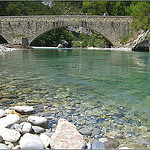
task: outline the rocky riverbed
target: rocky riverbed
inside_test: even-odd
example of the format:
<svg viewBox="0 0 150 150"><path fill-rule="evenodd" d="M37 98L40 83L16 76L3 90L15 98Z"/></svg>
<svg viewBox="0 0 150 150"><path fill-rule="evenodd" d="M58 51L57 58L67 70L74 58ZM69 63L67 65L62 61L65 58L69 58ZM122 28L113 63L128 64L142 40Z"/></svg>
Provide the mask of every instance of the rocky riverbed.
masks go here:
<svg viewBox="0 0 150 150"><path fill-rule="evenodd" d="M78 130L75 125L67 120L68 119L60 118L57 123L55 131L48 127L53 125L53 119L49 120L48 118L40 116L35 114L35 109L31 106L15 106L4 110L0 109L0 149L108 149L112 148L123 149L130 149L135 148L134 145L127 146L127 140L124 138L128 138L131 136L123 137L123 135L119 134L115 137L108 135L110 134L101 136L102 130L94 128L88 127L83 127ZM150 134L146 133L142 138L145 143L145 148L150 144L148 140L150 139ZM145 131L145 128L141 126L141 130ZM141 138L134 140L138 140L142 142ZM120 143L120 140L126 141ZM93 138L90 136L93 135ZM114 135L118 133L116 132Z"/></svg>

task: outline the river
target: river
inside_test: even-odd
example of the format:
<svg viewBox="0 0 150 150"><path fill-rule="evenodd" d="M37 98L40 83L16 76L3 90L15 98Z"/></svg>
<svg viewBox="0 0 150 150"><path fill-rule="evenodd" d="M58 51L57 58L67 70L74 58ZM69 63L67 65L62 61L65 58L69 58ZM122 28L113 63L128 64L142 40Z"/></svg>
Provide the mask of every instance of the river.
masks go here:
<svg viewBox="0 0 150 150"><path fill-rule="evenodd" d="M18 105L27 105L34 106L37 114L48 118L50 122L49 126L54 132L58 119L63 117L72 122L76 125L77 129L84 127L98 128L102 131L97 135L91 135L91 138L101 137L108 134L113 134L115 130L118 135L122 134L122 139L120 136L120 141L125 138L131 138L130 143L128 140L128 145L132 144L142 135L146 133L149 128L150 120L150 53L117 51L104 51L80 49L71 49L67 50L63 49L58 50L54 49L37 49L33 50L18 50L6 53L5 55L0 55L0 106L4 109ZM141 141L138 145L145 145Z"/></svg>

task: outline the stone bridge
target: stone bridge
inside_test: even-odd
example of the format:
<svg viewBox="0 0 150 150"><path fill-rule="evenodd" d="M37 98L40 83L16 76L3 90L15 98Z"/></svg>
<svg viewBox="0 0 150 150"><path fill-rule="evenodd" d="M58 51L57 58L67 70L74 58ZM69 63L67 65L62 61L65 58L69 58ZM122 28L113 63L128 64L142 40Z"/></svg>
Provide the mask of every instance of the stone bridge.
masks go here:
<svg viewBox="0 0 150 150"><path fill-rule="evenodd" d="M87 28L95 31L99 33L115 46L120 46L123 36L128 36L131 29L132 16L108 16L88 15L46 15L48 16L43 15L41 16L1 16L0 19L0 34L8 43L17 44L21 44L30 45L32 41L40 35L48 31L59 27L72 26L78 26Z"/></svg>

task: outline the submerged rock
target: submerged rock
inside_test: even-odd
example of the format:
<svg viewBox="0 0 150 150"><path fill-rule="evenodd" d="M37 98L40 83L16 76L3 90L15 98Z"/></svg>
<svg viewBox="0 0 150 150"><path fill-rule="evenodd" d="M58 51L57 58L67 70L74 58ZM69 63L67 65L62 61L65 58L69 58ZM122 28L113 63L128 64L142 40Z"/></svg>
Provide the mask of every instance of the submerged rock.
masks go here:
<svg viewBox="0 0 150 150"><path fill-rule="evenodd" d="M89 137L92 133L92 129L91 131L89 128L83 128L78 131L83 135L89 135Z"/></svg>
<svg viewBox="0 0 150 150"><path fill-rule="evenodd" d="M108 149L115 148L119 146L119 144L118 140L114 139L116 138L110 137L112 138L108 137L106 138L100 138L99 141L103 143L105 145L106 149Z"/></svg>
<svg viewBox="0 0 150 150"><path fill-rule="evenodd" d="M50 143L52 149L82 149L84 145L84 143L83 136L77 131L75 126L71 123L69 122L65 119L59 119L57 127L55 133L52 135Z"/></svg>
<svg viewBox="0 0 150 150"><path fill-rule="evenodd" d="M92 145L92 149L105 149L106 148L104 144L102 142L98 141L94 142Z"/></svg>

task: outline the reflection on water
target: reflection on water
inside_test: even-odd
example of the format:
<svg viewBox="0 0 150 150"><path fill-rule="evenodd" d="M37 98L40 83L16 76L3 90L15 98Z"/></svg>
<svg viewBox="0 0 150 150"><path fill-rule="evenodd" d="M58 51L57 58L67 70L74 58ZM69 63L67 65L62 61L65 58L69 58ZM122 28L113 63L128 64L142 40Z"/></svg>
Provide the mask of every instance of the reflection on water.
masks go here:
<svg viewBox="0 0 150 150"><path fill-rule="evenodd" d="M124 135L128 133L126 129L129 127L149 126L150 110L149 112L150 104L150 54L146 53L106 51L92 51L76 49L78 50L46 50L32 50L14 51L0 57L0 98L2 107L8 107L14 105L25 104L34 106L39 114L54 118L65 117L70 121L71 121L78 127L87 125L101 128L102 125L108 127L108 132L114 130L116 125L121 125ZM136 136L136 132L130 131L130 134ZM110 119L112 123L109 125Z"/></svg>

